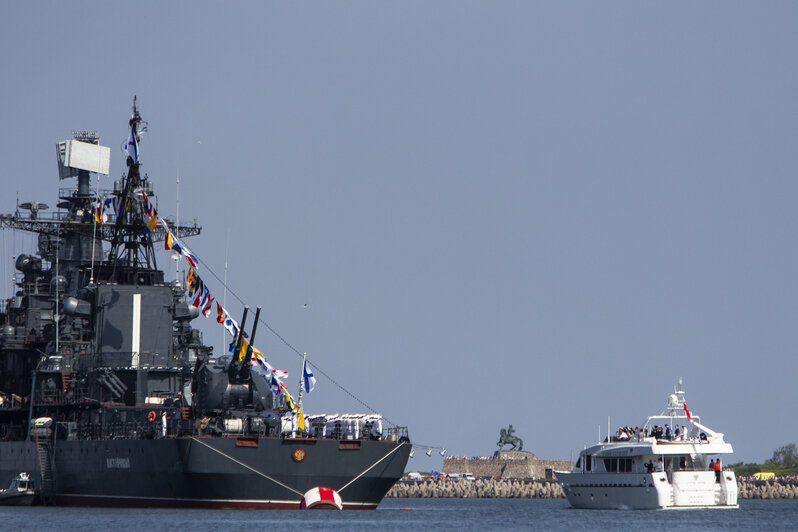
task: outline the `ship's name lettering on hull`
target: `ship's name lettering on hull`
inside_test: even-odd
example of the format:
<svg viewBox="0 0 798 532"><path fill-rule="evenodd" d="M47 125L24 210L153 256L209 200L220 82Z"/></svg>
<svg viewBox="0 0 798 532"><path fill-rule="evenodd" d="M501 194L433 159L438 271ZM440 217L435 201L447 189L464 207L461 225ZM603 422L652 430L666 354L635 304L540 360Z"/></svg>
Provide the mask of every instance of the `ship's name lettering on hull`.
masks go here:
<svg viewBox="0 0 798 532"><path fill-rule="evenodd" d="M130 458L106 458L106 465L108 469L130 469Z"/></svg>

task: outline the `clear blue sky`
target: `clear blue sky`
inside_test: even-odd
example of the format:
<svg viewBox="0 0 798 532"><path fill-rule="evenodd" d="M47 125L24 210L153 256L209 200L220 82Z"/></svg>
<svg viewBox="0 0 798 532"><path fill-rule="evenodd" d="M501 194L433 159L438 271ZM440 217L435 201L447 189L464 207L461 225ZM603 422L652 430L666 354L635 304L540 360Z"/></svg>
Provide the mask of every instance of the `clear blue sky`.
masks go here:
<svg viewBox="0 0 798 532"><path fill-rule="evenodd" d="M414 440L466 456L493 453L499 428L512 422L528 449L544 458L567 458L597 437L597 426L635 424L661 409L678 376L684 376L688 404L710 426L725 433L736 449L735 460L763 461L780 445L797 441L795 377L798 348L798 74L798 4L791 2L195 2L5 2L0 3L2 212L13 212L16 198L56 203L55 143L77 129L96 129L112 151L112 177L103 178L104 189L123 172L122 143L134 93L150 129L141 144L142 169L155 181L161 215L175 215L176 176L180 175L180 219L198 218L204 234L186 243L221 277L228 248L229 286L253 306L260 304L267 322L310 360L391 420L409 427ZM322 378L305 405L309 412L363 412L364 408ZM257 343L295 386L301 360L263 327ZM6 232L3 273L9 279L11 243L33 246L31 238ZM222 335L213 319L201 324L206 341L222 349ZM439 468L442 461L417 457L409 469ZM242 307L228 294L228 307L238 316Z"/></svg>

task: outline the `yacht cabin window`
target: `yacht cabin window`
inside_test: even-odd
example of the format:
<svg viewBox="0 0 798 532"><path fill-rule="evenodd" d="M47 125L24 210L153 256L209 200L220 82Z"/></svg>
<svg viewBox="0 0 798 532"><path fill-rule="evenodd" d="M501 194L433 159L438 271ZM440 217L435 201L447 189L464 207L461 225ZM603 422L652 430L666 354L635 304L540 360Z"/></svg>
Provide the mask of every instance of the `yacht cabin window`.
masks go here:
<svg viewBox="0 0 798 532"><path fill-rule="evenodd" d="M608 458L604 459L605 469L608 472L632 472L632 458Z"/></svg>

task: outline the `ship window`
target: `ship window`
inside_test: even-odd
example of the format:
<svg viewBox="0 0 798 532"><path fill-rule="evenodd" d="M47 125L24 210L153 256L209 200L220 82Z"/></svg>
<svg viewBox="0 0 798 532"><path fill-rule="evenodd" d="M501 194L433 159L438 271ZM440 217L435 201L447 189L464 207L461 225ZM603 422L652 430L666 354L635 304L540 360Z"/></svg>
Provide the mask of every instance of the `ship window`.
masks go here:
<svg viewBox="0 0 798 532"><path fill-rule="evenodd" d="M608 472L632 472L632 458L610 458L608 459L604 459L605 469Z"/></svg>
<svg viewBox="0 0 798 532"><path fill-rule="evenodd" d="M585 455L585 471L591 471L592 467L592 456L590 455Z"/></svg>
<svg viewBox="0 0 798 532"><path fill-rule="evenodd" d="M580 468L581 466L581 456L580 456L577 461L575 465L576 468Z"/></svg>

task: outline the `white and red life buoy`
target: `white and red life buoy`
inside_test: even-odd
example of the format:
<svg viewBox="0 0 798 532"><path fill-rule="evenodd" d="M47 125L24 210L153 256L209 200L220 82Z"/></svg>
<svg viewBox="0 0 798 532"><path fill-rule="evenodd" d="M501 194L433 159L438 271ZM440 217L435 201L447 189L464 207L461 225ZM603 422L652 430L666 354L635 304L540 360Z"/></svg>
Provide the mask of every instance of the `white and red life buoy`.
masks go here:
<svg viewBox="0 0 798 532"><path fill-rule="evenodd" d="M343 506L342 501L338 493L334 489L319 486L311 489L305 493L301 501L301 509L335 509L342 510Z"/></svg>

